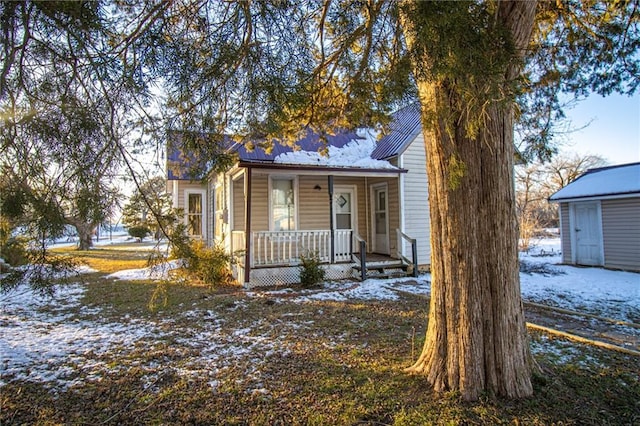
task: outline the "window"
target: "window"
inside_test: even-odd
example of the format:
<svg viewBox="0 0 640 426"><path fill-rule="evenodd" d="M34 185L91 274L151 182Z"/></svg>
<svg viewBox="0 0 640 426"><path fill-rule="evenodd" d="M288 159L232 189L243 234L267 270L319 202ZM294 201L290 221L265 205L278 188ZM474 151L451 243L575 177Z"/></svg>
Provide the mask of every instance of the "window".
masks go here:
<svg viewBox="0 0 640 426"><path fill-rule="evenodd" d="M214 200L215 205L214 228L214 236L217 238L221 238L223 234L223 224L227 222L227 217L226 219L225 213L224 192L224 188L222 185L218 185L215 189Z"/></svg>
<svg viewBox="0 0 640 426"><path fill-rule="evenodd" d="M275 231L290 230L296 230L296 224L295 187L295 182L293 178L271 178L271 196L270 200L271 206L271 230Z"/></svg>
<svg viewBox="0 0 640 426"><path fill-rule="evenodd" d="M200 238L204 237L204 214L205 210L204 203L205 203L204 196L204 191L188 191L185 193L186 213L186 217L187 231L190 236Z"/></svg>

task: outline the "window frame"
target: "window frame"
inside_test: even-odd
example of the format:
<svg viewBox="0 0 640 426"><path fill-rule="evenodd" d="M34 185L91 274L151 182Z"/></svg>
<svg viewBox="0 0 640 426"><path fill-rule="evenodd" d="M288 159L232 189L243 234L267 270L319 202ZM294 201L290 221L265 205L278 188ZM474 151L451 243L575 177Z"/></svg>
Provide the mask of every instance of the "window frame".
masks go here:
<svg viewBox="0 0 640 426"><path fill-rule="evenodd" d="M297 231L299 223L298 209L299 201L298 197L299 191L298 175L276 175L270 174L268 181L268 211L269 231L276 232L287 230L275 230L273 196L272 197L273 185L273 180L288 180L292 182L293 198L293 213L294 227L288 231Z"/></svg>
<svg viewBox="0 0 640 426"><path fill-rule="evenodd" d="M203 240L206 239L207 231L206 224L207 226L207 191L204 189L186 189L184 192L184 221L189 237L195 239L199 239ZM189 211L189 198L191 194L200 195L202 201L201 206L201 219L200 223L201 227L201 235L191 234L189 224L189 218L191 214Z"/></svg>

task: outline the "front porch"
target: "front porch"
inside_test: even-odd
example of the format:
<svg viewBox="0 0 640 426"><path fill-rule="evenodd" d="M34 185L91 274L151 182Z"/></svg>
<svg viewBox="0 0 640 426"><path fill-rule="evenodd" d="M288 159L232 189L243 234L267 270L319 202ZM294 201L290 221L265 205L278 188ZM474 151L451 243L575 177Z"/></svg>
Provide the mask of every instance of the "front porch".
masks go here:
<svg viewBox="0 0 640 426"><path fill-rule="evenodd" d="M301 257L315 254L323 265L328 280L352 279L364 280L373 277L386 278L396 276L406 276L408 272L417 277L418 269L416 251L416 241L397 230L398 248L408 244L411 248L410 259L399 253L397 259L386 254L367 253L367 243L351 229L334 230L266 231L252 232L248 246L244 231L232 231L232 252L236 254L237 260L234 270L237 279L243 279L246 287L285 285L299 283ZM247 256L247 245L252 256Z"/></svg>
<svg viewBox="0 0 640 426"><path fill-rule="evenodd" d="M327 279L362 279L383 267L367 270L367 254L374 253L386 255L388 263L393 263L404 271L411 262L402 260L403 253L411 253L410 243L402 242L390 231L401 227L400 176L404 171L396 168L378 169L331 168L245 163L241 162L238 168L228 172L229 235L225 239L231 253L235 253L238 261L233 270L237 279L246 286L291 284L299 282L301 256L315 255L324 266ZM222 211L221 217L228 216Z"/></svg>

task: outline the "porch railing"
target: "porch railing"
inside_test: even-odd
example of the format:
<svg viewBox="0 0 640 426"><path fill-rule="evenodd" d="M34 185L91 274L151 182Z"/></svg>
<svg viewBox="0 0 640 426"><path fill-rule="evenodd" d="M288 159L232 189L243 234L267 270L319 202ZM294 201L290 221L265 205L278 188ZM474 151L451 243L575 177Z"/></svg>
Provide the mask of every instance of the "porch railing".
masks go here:
<svg viewBox="0 0 640 426"><path fill-rule="evenodd" d="M302 230L300 231L258 231L252 233L251 246L251 267L299 264L300 256L316 252L321 262L331 262L331 230ZM351 240L352 230L334 230L334 238L336 242L335 261L348 261L351 257ZM345 246L348 250L339 249Z"/></svg>
<svg viewBox="0 0 640 426"><path fill-rule="evenodd" d="M396 229L397 235L398 245L397 243L398 250L397 254L401 259L413 266L413 276L416 277L418 276L418 265L417 244L417 240L414 238L412 238L402 232L398 229ZM402 249L404 241L408 242L411 247L411 259L409 259L403 254Z"/></svg>
<svg viewBox="0 0 640 426"><path fill-rule="evenodd" d="M244 251L246 249L245 242L245 231L231 231L231 253L235 253L240 251Z"/></svg>

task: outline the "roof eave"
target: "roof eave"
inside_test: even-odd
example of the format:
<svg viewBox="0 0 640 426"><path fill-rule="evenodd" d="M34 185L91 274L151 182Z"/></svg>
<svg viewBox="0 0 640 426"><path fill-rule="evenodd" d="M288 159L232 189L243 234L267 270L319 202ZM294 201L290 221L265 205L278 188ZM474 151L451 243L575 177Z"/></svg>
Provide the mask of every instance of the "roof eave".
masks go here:
<svg viewBox="0 0 640 426"><path fill-rule="evenodd" d="M277 170L294 170L308 172L327 172L346 173L375 174L381 174L383 175L407 173L409 170L397 168L366 168L350 167L328 166L319 166L304 164L295 164L279 163L259 161L245 161L247 160L238 162L238 167L245 168L255 168Z"/></svg>
<svg viewBox="0 0 640 426"><path fill-rule="evenodd" d="M630 191L626 192L610 193L601 194L579 195L581 196L566 197L554 198L553 196L548 199L549 202L563 202L586 201L601 199L626 198L640 197L640 191Z"/></svg>

